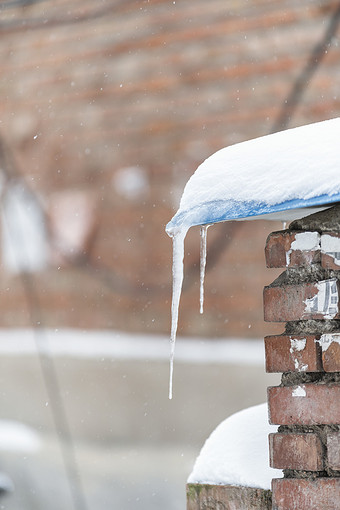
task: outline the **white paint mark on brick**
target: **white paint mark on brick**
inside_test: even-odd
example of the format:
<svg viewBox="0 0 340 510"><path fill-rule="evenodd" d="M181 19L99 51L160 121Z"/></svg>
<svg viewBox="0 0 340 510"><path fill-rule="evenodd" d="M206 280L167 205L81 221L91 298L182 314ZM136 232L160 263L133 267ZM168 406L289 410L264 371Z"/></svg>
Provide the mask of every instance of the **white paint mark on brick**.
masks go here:
<svg viewBox="0 0 340 510"><path fill-rule="evenodd" d="M296 234L295 239L291 245L291 250L310 251L314 251L320 249L320 234L317 232L303 232Z"/></svg>
<svg viewBox="0 0 340 510"><path fill-rule="evenodd" d="M300 352L304 350L306 346L306 339L302 339L290 338L291 347L290 348L290 353L293 354L297 352ZM301 363L301 362L298 358L294 357L293 360L295 368L295 370L300 371L307 371L309 365L305 364Z"/></svg>
<svg viewBox="0 0 340 510"><path fill-rule="evenodd" d="M319 343L322 349L322 352L326 352L330 346L333 342L340 344L340 333L335 333L331 334L324 334L319 338L321 339L315 339L315 342Z"/></svg>
<svg viewBox="0 0 340 510"><path fill-rule="evenodd" d="M291 247L286 253L286 266L289 266L290 262L290 257L292 252L297 250L302 251L316 251L320 249L320 234L317 232L304 232L295 234L295 240L292 242Z"/></svg>
<svg viewBox="0 0 340 510"><path fill-rule="evenodd" d="M294 388L292 392L292 397L306 397L306 391L304 386L298 386Z"/></svg>
<svg viewBox="0 0 340 510"><path fill-rule="evenodd" d="M326 319L333 319L338 312L338 307L339 299L336 279L330 279L328 280L321 281L316 284L317 291L316 295L311 298L307 298L305 301L305 314L320 314Z"/></svg>
<svg viewBox="0 0 340 510"><path fill-rule="evenodd" d="M321 252L333 258L335 264L339 266L340 266L340 238L338 237L331 236L327 234L323 234L321 237Z"/></svg>
<svg viewBox="0 0 340 510"><path fill-rule="evenodd" d="M291 347L290 348L290 352L292 353L297 351L299 352L305 349L306 345L306 339L302 339L290 338Z"/></svg>
<svg viewBox="0 0 340 510"><path fill-rule="evenodd" d="M300 362L297 358L294 358L294 365L296 370L300 372L304 372L308 370L308 364L304 364Z"/></svg>

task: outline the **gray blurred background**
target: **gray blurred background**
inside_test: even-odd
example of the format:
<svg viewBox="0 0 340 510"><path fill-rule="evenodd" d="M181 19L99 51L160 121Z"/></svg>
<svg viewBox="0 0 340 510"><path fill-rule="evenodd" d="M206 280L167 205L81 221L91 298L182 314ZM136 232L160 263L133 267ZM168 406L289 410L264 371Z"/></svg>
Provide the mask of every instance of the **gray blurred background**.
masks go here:
<svg viewBox="0 0 340 510"><path fill-rule="evenodd" d="M212 429L233 411L265 400L266 386L278 380L263 373L261 337L281 331L281 326L262 322L262 288L279 274L265 268L263 249L267 235L283 225L269 222L230 222L209 228L205 314L200 317L198 304L199 242L197 228L188 233L185 256L185 276L178 333L196 353L211 339L221 344L235 338L240 344L228 344L236 357L219 357L216 344L211 344L212 358L203 362L185 355L175 363L174 401L167 400L168 368L166 338L169 333L171 288L171 242L163 229L176 210L185 183L203 159L222 147L272 132L339 115L339 3L335 1L285 1L93 0L0 0L1 59L0 148L1 181L0 404L0 469L11 478L2 484L16 489L0 500L0 508L15 509L157 508L178 509L185 507L185 482L199 449ZM248 340L253 341L255 359L241 366Z"/></svg>

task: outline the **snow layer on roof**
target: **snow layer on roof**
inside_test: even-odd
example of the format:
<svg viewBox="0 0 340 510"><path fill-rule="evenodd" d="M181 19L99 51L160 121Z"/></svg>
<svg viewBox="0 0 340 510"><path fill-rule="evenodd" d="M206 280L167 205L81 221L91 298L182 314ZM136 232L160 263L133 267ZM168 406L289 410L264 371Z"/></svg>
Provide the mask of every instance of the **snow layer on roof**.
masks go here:
<svg viewBox="0 0 340 510"><path fill-rule="evenodd" d="M340 117L325 121L283 131L223 148L204 161L189 180L184 190L179 209L167 226L167 231L171 233L180 228L271 213L277 211L324 204L340 201Z"/></svg>
<svg viewBox="0 0 340 510"><path fill-rule="evenodd" d="M272 478L282 477L282 471L270 468L269 463L268 433L277 432L277 426L269 425L267 404L261 404L238 412L223 421L212 433L205 443L195 463L193 470L188 479L188 483L197 483L217 485L239 485L258 488L270 489Z"/></svg>

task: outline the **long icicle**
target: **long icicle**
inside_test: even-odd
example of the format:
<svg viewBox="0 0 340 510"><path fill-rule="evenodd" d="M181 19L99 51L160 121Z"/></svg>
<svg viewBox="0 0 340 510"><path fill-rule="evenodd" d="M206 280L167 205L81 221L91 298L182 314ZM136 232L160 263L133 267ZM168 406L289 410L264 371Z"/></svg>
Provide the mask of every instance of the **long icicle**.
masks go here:
<svg viewBox="0 0 340 510"><path fill-rule="evenodd" d="M203 314L204 300L204 284L206 264L207 250L207 231L210 225L204 225L200 227L200 314Z"/></svg>
<svg viewBox="0 0 340 510"><path fill-rule="evenodd" d="M184 269L183 271L184 248L184 241L188 229L183 229L173 233L169 233L173 240L173 266L172 270L173 278L172 301L171 314L171 328L170 351L170 368L169 391L169 399L172 399L173 377L173 370L175 346L178 322L179 306L182 288Z"/></svg>

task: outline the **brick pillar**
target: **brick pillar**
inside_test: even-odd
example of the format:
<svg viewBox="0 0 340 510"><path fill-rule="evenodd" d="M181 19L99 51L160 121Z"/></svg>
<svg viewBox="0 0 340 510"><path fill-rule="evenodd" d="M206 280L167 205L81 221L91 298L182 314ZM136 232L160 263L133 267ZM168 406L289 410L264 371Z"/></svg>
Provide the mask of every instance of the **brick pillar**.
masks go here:
<svg viewBox="0 0 340 510"><path fill-rule="evenodd" d="M265 337L266 372L283 372L281 386L268 388L269 423L279 425L278 433L269 435L270 466L284 470L284 478L272 481L273 501L273 510L340 510L340 205L293 222L288 229L270 234L267 240L265 252L267 267L281 267L286 269L272 284L264 288L264 313L266 321L286 323L284 334Z"/></svg>

